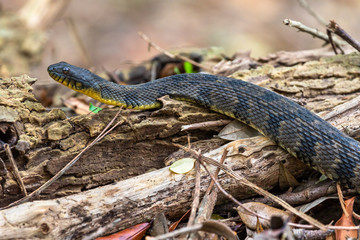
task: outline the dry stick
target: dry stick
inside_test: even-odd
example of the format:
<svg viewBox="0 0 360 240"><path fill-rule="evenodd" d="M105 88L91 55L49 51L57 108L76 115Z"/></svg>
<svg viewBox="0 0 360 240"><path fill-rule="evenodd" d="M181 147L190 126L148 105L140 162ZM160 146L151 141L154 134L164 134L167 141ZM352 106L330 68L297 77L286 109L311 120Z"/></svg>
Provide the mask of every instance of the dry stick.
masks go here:
<svg viewBox="0 0 360 240"><path fill-rule="evenodd" d="M331 20L329 24L327 25L327 29L334 33L340 37L353 47L358 51L360 52L360 42L359 42L351 37L347 32L338 25L335 21Z"/></svg>
<svg viewBox="0 0 360 240"><path fill-rule="evenodd" d="M215 183L216 182L212 179L207 189L205 194L207 195L210 194L211 191ZM219 162L221 164L223 164L226 158L228 151L226 148L223 152L223 153ZM215 180L217 180L217 177L220 171L220 168L216 168L214 175Z"/></svg>
<svg viewBox="0 0 360 240"><path fill-rule="evenodd" d="M4 148L12 166L13 167L14 175L19 185L21 190L24 195L24 196L28 196L27 191L23 182L17 166L12 154L11 150L9 146L9 144L4 144Z"/></svg>
<svg viewBox="0 0 360 240"><path fill-rule="evenodd" d="M171 58L175 58L180 59L184 61L186 61L192 64L193 65L205 70L211 73L215 73L213 69L203 65L187 57L176 54L173 54L167 51L156 44L152 41L151 40L148 36L141 32L138 32L138 34L149 44L149 48L151 46L153 47L160 52Z"/></svg>
<svg viewBox="0 0 360 240"><path fill-rule="evenodd" d="M322 182L318 185L320 186L315 186L315 183L303 190L298 192L287 192L279 195L277 196L292 205L301 205L315 200L326 195L330 195L336 192L336 188L331 187L334 183L329 181L330 182ZM259 202L272 205L276 207L273 202L269 199L268 199L260 197L258 198L252 198L251 201ZM249 202L245 200L241 202Z"/></svg>
<svg viewBox="0 0 360 240"><path fill-rule="evenodd" d="M340 185L341 184L336 183L336 186L339 200L342 210L346 217L349 217L349 214L346 209L344 199Z"/></svg>
<svg viewBox="0 0 360 240"><path fill-rule="evenodd" d="M190 135L190 133L187 134L188 147L190 150L191 146Z"/></svg>
<svg viewBox="0 0 360 240"><path fill-rule="evenodd" d="M235 233L226 225L220 222L220 221L209 220L200 224L196 224L192 226L188 227L180 228L182 229L172 231L172 232L161 235L154 237L146 237L146 240L155 240L168 239L172 237L174 237L180 234L193 232L196 231L202 231L212 233L223 236L226 239L234 240L237 239Z"/></svg>
<svg viewBox="0 0 360 240"><path fill-rule="evenodd" d="M229 175L236 179L242 184L249 187L250 188L257 193L266 197L270 198L277 203L287 210L291 212L315 226L324 231L326 231L326 226L321 223L315 219L299 211L293 207L283 200L278 197L259 187L238 174L227 167L212 159L204 156L201 158L207 163L218 167ZM198 154L194 151L183 146L178 144L173 144L173 145L183 149L188 152L196 158L198 158Z"/></svg>
<svg viewBox="0 0 360 240"><path fill-rule="evenodd" d="M185 131L197 129L201 128L205 128L221 126L225 125L231 122L231 120L218 120L214 121L209 121L197 123L186 125L181 126L181 131Z"/></svg>
<svg viewBox="0 0 360 240"><path fill-rule="evenodd" d="M328 36L324 33L323 33L316 29L308 27L300 22L289 19L285 19L284 18L283 23L288 26L293 27L303 32L308 33L313 36L323 40L326 42L329 42L329 40ZM347 44L345 42L337 39L335 39L333 40L337 47L338 47L341 45Z"/></svg>
<svg viewBox="0 0 360 240"><path fill-rule="evenodd" d="M195 219L195 223L200 223L205 221L209 219L212 213L216 203L218 189L213 189L214 181L212 178L211 182L208 187L200 204L199 205L197 214ZM226 157L228 151L225 148L220 161L221 165L224 161ZM196 234L192 234L186 239L190 240L194 239L198 239L200 237ZM219 168L216 168L214 175L214 179L217 180L218 174L220 170ZM196 163L200 163L201 158L200 157ZM205 236L201 236L200 238L202 238Z"/></svg>
<svg viewBox="0 0 360 240"><path fill-rule="evenodd" d="M150 237L148 236L144 239L149 240L159 240L166 239L178 236L178 235L192 232L201 230L203 226L203 224L194 224L196 225L189 226L179 229L173 231L159 236L154 237Z"/></svg>
<svg viewBox="0 0 360 240"><path fill-rule="evenodd" d="M334 42L332 35L332 32L328 29L327 28L326 32L328 36L330 44L331 44L333 50L336 55L338 54L335 43Z"/></svg>
<svg viewBox="0 0 360 240"><path fill-rule="evenodd" d="M1 167L3 169L2 174L2 175L6 175L8 172L7 168L5 164L5 163L1 157L0 158L0 169Z"/></svg>
<svg viewBox="0 0 360 240"><path fill-rule="evenodd" d="M196 175L195 180L194 199L192 203L191 212L187 225L188 227L194 225L196 214L200 201L200 189L201 177L200 164L199 160L195 162L195 167ZM201 159L201 155L199 152L199 156Z"/></svg>
<svg viewBox="0 0 360 240"><path fill-rule="evenodd" d="M204 164L202 162L202 165L212 179L219 190L227 197L250 214L259 218L270 221L270 218L265 217L254 212L246 207L240 202L236 199L224 189L221 186L215 178L210 172ZM359 230L360 226L353 226L349 227L339 226L326 226L327 229L334 230ZM307 225L294 223L289 222L288 225L293 227L305 229L313 229L315 228L313 227L317 225ZM203 162L206 162L213 165L212 163L207 162L208 158L204 157L201 159L206 161ZM220 169L222 170L226 172L224 169Z"/></svg>
<svg viewBox="0 0 360 240"><path fill-rule="evenodd" d="M352 215L355 219L360 220L360 215L353 211Z"/></svg>
<svg viewBox="0 0 360 240"><path fill-rule="evenodd" d="M259 215L246 207L240 202L230 194L224 189L213 175L208 169L204 163L204 161L202 161L200 162L202 166L206 171L212 180L219 190L220 191L228 198L240 207L242 208L251 215L264 219L270 221L270 218L269 218Z"/></svg>
<svg viewBox="0 0 360 240"><path fill-rule="evenodd" d="M306 0L297 0L301 7L302 7L312 16L321 24L324 26L328 25L327 24L327 21L323 20L325 19L323 18L313 10Z"/></svg>
<svg viewBox="0 0 360 240"><path fill-rule="evenodd" d="M326 114L323 118L324 120L329 121L329 119L331 119L352 109L353 109L359 105L360 105L360 96L357 96L351 100L344 103L335 107L332 111Z"/></svg>
<svg viewBox="0 0 360 240"><path fill-rule="evenodd" d="M63 175L70 167L74 165L77 161L85 152L99 141L115 128L117 126L121 123L121 121L117 122L114 126L109 129L109 128L121 112L121 107L114 117L107 125L104 129L96 138L96 139L87 146L75 157L68 163L56 174L50 179L37 189L25 197L18 200L1 209L0 210L4 209L27 202L29 200L34 197L39 195L39 194L53 183Z"/></svg>

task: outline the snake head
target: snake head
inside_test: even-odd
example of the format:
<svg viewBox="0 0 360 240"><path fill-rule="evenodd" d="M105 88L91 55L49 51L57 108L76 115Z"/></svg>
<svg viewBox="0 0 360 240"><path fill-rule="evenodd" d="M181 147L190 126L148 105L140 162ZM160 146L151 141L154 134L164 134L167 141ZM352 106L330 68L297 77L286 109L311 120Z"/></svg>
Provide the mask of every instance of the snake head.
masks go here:
<svg viewBox="0 0 360 240"><path fill-rule="evenodd" d="M60 62L55 64L50 65L47 70L50 76L56 81L76 91L89 95L100 92L99 82L101 82L98 76L90 72L89 70L77 67L65 62Z"/></svg>

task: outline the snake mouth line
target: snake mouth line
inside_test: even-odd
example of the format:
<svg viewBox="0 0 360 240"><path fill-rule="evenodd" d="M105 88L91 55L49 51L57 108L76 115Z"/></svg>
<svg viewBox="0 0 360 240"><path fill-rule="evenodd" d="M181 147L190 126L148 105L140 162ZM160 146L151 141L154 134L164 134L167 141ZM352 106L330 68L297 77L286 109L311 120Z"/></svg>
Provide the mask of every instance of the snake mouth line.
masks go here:
<svg viewBox="0 0 360 240"><path fill-rule="evenodd" d="M54 73L49 71L49 75L56 81L62 84L63 85L68 87L74 90L80 91L78 90L84 90L83 87L83 85L79 82L75 80L71 79L68 78L59 74Z"/></svg>

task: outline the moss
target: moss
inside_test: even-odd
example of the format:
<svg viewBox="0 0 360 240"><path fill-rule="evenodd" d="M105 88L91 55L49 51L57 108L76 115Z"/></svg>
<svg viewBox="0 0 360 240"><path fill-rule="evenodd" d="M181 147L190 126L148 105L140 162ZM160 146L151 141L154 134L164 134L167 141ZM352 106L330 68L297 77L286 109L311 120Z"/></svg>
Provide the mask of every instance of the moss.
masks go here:
<svg viewBox="0 0 360 240"><path fill-rule="evenodd" d="M34 124L36 124L40 126L43 126L48 123L54 121L58 120L62 120L66 119L66 115L65 114L62 110L58 109L53 109L49 112L32 112L30 118L30 122Z"/></svg>
<svg viewBox="0 0 360 240"><path fill-rule="evenodd" d="M71 124L67 121L58 121L48 125L46 131L48 140L60 140L65 138L69 136L71 132L72 128Z"/></svg>
<svg viewBox="0 0 360 240"><path fill-rule="evenodd" d="M69 136L68 138L61 140L60 145L61 150L75 152L80 150L84 148L89 139L89 137L87 133L83 132L80 132Z"/></svg>

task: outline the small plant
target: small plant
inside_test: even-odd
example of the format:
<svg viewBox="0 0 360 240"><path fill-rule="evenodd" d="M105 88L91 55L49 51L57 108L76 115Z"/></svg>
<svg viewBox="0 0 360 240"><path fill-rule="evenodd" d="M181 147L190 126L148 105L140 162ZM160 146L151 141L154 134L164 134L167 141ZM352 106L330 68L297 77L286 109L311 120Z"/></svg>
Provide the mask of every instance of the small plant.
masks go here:
<svg viewBox="0 0 360 240"><path fill-rule="evenodd" d="M185 73L195 73L193 66L190 62L185 61L183 65L184 67ZM178 67L174 67L174 72L177 74L181 74L181 72L179 68Z"/></svg>
<svg viewBox="0 0 360 240"><path fill-rule="evenodd" d="M184 69L186 73L194 73L193 65L189 62L185 61L184 64Z"/></svg>
<svg viewBox="0 0 360 240"><path fill-rule="evenodd" d="M91 102L89 105L89 111L94 112L92 113L97 113L101 111L102 109L102 108L94 106Z"/></svg>

